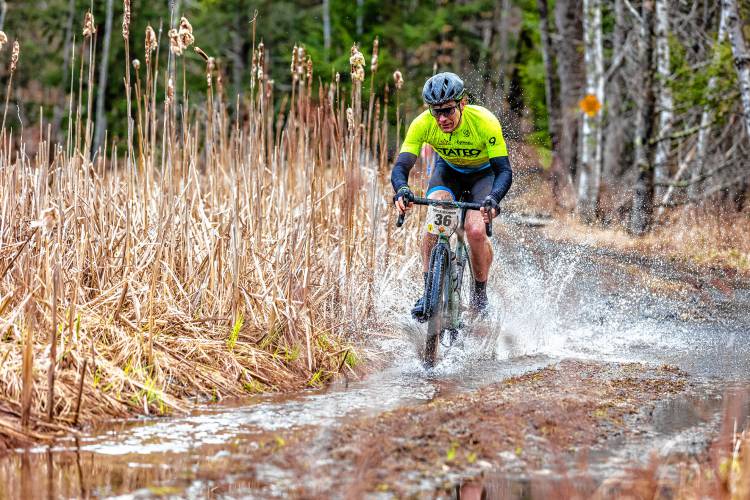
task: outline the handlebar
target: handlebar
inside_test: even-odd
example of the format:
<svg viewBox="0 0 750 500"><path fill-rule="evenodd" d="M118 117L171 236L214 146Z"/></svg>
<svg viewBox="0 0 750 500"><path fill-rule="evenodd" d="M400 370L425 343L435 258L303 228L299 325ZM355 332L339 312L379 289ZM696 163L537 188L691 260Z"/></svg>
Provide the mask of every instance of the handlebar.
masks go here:
<svg viewBox="0 0 750 500"><path fill-rule="evenodd" d="M417 205L428 205L439 206L447 208L455 208L471 210L480 210L483 206L482 204L476 203L446 200L437 200L418 197L415 197L410 201ZM401 213L398 217L396 224L397 228L403 225L405 218L405 213ZM488 237L492 237L492 224L490 223L485 224L485 231Z"/></svg>

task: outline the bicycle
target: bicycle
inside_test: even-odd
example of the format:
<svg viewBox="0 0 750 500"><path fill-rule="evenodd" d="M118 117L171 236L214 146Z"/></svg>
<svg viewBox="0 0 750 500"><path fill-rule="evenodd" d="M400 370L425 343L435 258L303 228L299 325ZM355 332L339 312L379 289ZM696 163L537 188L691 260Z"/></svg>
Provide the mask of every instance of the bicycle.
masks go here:
<svg viewBox="0 0 750 500"><path fill-rule="evenodd" d="M438 240L431 250L424 300L424 309L427 320L427 335L422 359L427 369L434 366L438 356L438 347L441 343L445 333L449 334L451 343L455 340L460 324L460 316L462 308L461 295L464 271L466 267L472 270L470 258L464 236L464 223L467 210L480 210L483 205L469 202L445 200L437 200L415 197L411 200L416 205L428 206L427 231L438 236ZM401 228L405 219L405 214L399 214L396 226ZM488 237L492 237L492 228L490 223L485 225L485 230ZM456 249L451 248L451 237L456 234ZM487 203L484 208L490 208Z"/></svg>

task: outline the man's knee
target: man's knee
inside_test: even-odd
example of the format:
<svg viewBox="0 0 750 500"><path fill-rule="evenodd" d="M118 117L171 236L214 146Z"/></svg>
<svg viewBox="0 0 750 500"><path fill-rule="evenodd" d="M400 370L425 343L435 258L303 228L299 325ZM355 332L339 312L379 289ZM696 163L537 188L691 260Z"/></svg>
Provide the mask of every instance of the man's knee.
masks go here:
<svg viewBox="0 0 750 500"><path fill-rule="evenodd" d="M452 192L447 188L441 187L436 187L428 190L427 196L429 199L440 200L453 200L454 198Z"/></svg>
<svg viewBox="0 0 750 500"><path fill-rule="evenodd" d="M465 225L466 236L470 244L475 244L480 243L486 240L486 236L485 227L484 223L480 221L479 223L473 223Z"/></svg>

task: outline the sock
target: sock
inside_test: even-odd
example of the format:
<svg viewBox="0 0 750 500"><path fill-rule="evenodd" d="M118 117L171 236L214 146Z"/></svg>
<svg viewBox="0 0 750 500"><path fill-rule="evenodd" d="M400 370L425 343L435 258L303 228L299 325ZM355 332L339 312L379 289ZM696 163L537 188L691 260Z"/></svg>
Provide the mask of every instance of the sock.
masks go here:
<svg viewBox="0 0 750 500"><path fill-rule="evenodd" d="M474 283L474 293L478 295L483 294L486 292L486 286L487 282L486 281L482 282L476 281Z"/></svg>

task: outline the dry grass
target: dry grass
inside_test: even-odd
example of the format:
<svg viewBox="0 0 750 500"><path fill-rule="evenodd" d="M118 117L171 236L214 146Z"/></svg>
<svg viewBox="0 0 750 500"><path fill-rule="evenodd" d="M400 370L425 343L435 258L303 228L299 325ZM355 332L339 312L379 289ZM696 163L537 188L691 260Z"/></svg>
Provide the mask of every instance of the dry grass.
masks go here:
<svg viewBox="0 0 750 500"><path fill-rule="evenodd" d="M192 41L178 36L184 55L155 50L152 30L145 61L127 73L125 94L133 113L127 143L92 152L93 38L85 36L78 68L79 86L71 88L67 144L52 144L46 123L38 123L45 141L32 159L4 128L0 150L0 440L13 443L43 439L78 424L133 413L160 414L187 408L195 399L214 400L267 390L282 390L323 383L341 370L352 370L356 359L353 343L370 318L374 277L397 264L396 259L383 259L387 199L381 191L386 169L386 101L362 112L359 82L351 96L355 108L349 112L336 82L313 91L312 64L294 75L294 91L278 103L264 67L263 46L254 47L253 77L246 97L227 101L216 60L196 48L207 64L205 104L192 105L180 82L186 66L201 63L186 50ZM227 118L232 107L236 121Z"/></svg>
<svg viewBox="0 0 750 500"><path fill-rule="evenodd" d="M547 228L546 233L550 238L639 253L688 262L699 265L720 268L731 273L737 272L743 274L750 274L750 215L747 211L737 212L718 204L705 203L699 206L688 206L668 209L660 217L651 232L642 237L632 237L622 224L615 221L608 226L592 226L581 222L571 213L557 206L545 173L524 171L522 166L538 164L538 160L527 160L528 154L519 153L522 167L520 176L516 175L512 196L507 206L514 211L553 214L556 224ZM514 160L514 173L518 162Z"/></svg>

